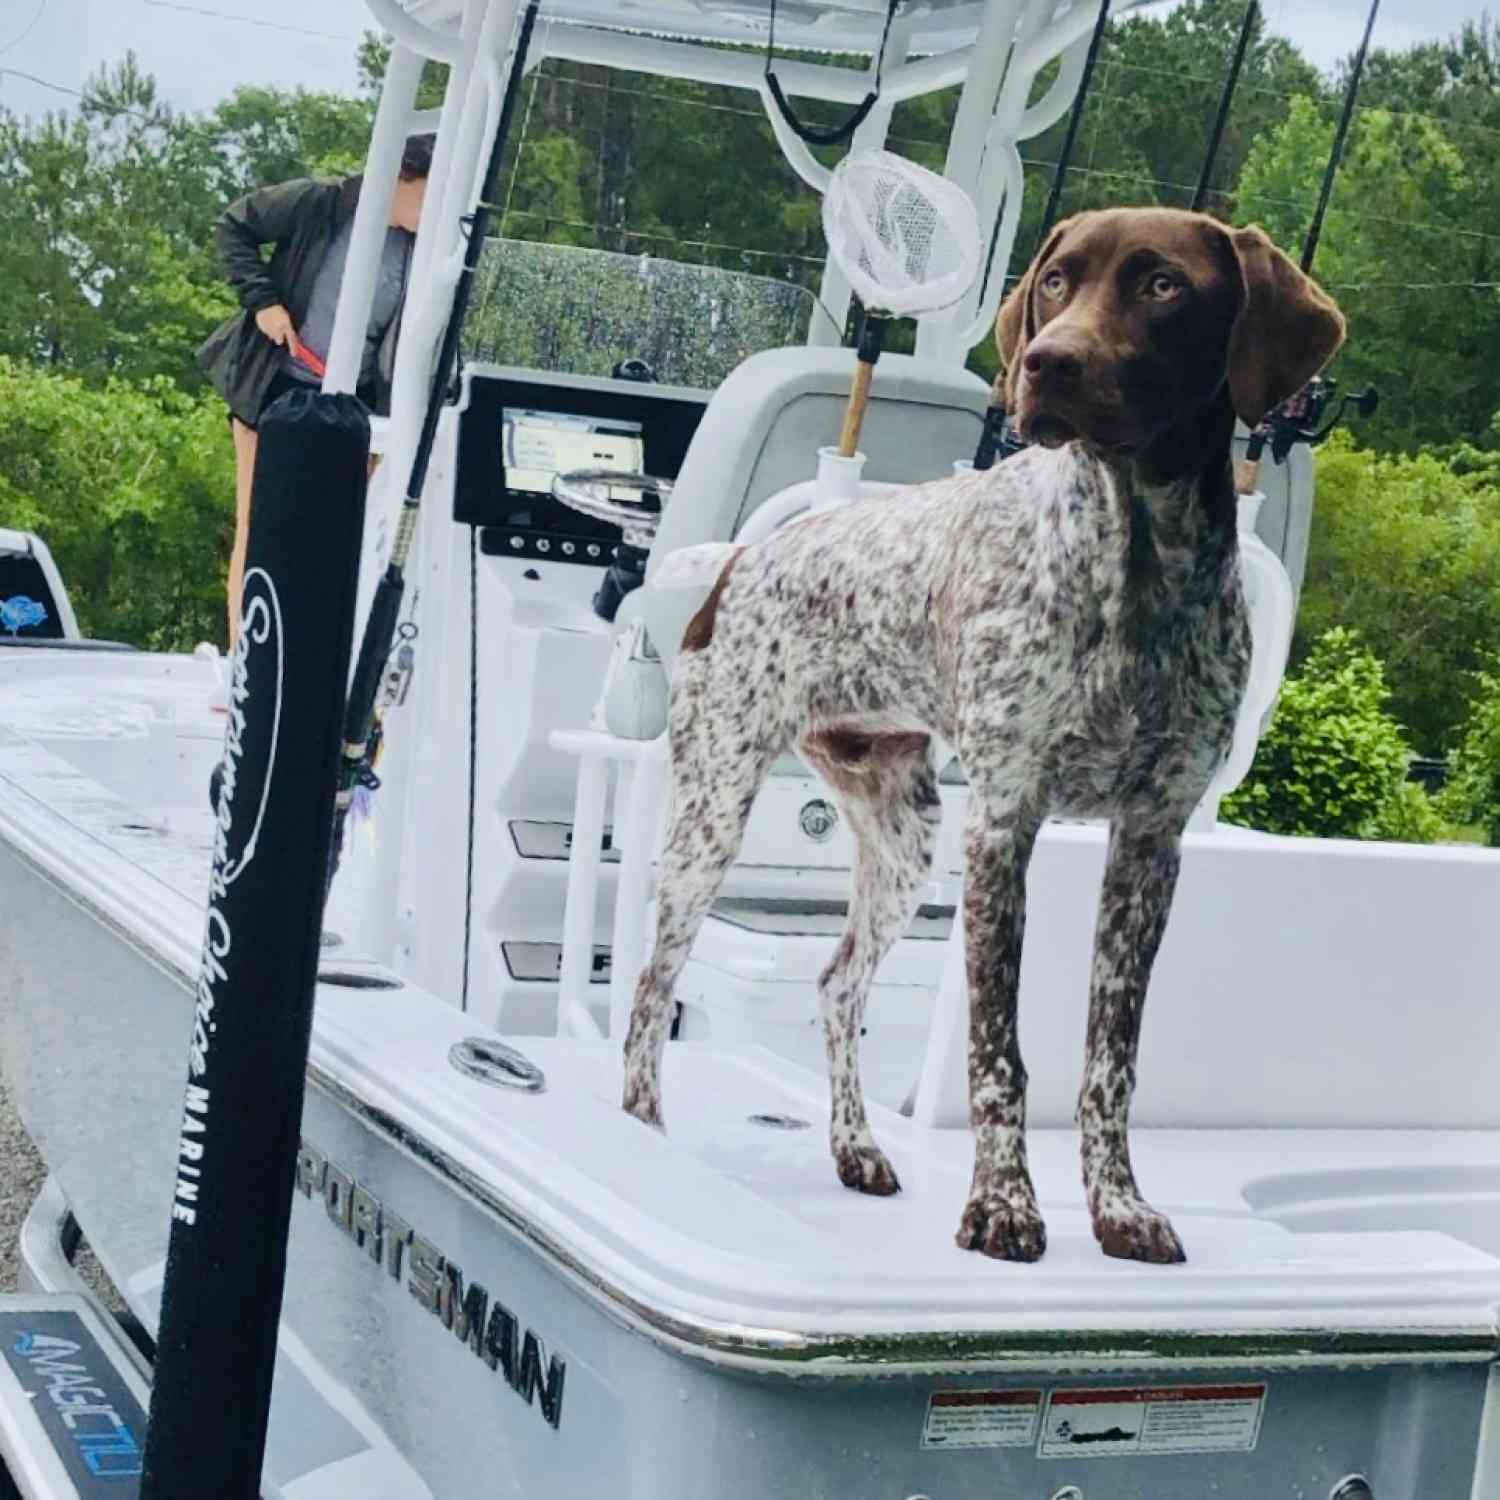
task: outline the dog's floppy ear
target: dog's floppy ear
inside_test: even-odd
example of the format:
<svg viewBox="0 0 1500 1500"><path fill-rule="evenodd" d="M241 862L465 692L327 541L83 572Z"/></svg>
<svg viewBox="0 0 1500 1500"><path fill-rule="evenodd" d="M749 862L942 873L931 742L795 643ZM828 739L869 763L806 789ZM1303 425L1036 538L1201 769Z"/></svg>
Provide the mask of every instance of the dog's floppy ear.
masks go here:
<svg viewBox="0 0 1500 1500"><path fill-rule="evenodd" d="M1069 218L1059 223L1024 274L1002 303L996 319L995 336L998 354L1004 371L1003 388L1007 409L1014 408L1015 388L1022 353L1026 344L1037 332L1032 301L1033 286L1037 272L1054 251L1064 232L1075 222Z"/></svg>
<svg viewBox="0 0 1500 1500"><path fill-rule="evenodd" d="M1233 231L1231 237L1244 279L1246 298L1231 335L1228 359L1228 384L1236 413L1251 429L1258 425L1270 410L1298 391L1323 368L1344 341L1345 321L1334 301L1274 245L1259 225Z"/></svg>

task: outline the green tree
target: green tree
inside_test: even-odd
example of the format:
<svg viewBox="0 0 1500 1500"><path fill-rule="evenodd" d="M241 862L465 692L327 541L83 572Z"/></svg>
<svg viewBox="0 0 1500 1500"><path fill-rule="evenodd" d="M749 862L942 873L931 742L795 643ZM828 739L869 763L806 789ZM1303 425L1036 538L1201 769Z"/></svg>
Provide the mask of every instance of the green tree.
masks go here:
<svg viewBox="0 0 1500 1500"><path fill-rule="evenodd" d="M229 304L227 290L215 286L200 220L204 205L203 180L178 175L182 121L157 97L155 85L129 54L121 64L92 78L85 103L73 114L49 114L35 122L0 113L0 352L97 377L188 373L194 345Z"/></svg>
<svg viewBox="0 0 1500 1500"><path fill-rule="evenodd" d="M1285 682L1272 720L1261 740L1249 776L1222 804L1223 819L1275 833L1319 837L1374 838L1436 834L1440 824L1405 782L1410 753L1399 723L1384 709L1388 694L1380 661L1362 646L1356 634L1335 628L1318 640L1297 674Z"/></svg>
<svg viewBox="0 0 1500 1500"><path fill-rule="evenodd" d="M1354 628L1383 663L1391 688L1391 709L1425 753L1439 754L1462 722L1473 687L1470 674L1481 666L1485 651L1500 644L1500 487L1456 475L1436 456L1381 455L1357 448L1341 433L1319 452L1316 501L1294 651L1298 658L1333 626Z"/></svg>
<svg viewBox="0 0 1500 1500"><path fill-rule="evenodd" d="M1381 392L1380 410L1360 431L1377 446L1406 448L1471 439L1485 431L1497 399L1494 352L1500 345L1500 297L1448 284L1489 274L1469 252L1477 242L1475 179L1445 125L1432 117L1368 107L1356 113L1319 243L1316 273L1340 301L1349 321L1349 338L1337 370L1349 387L1373 382ZM1311 217L1335 130L1332 109L1311 99L1297 99L1283 124L1255 144L1241 177L1238 198L1241 217L1260 221L1282 245L1296 245Z"/></svg>
<svg viewBox="0 0 1500 1500"><path fill-rule="evenodd" d="M169 376L191 388L200 383L193 355L206 333L235 306L222 274L214 242L214 224L227 202L253 187L298 176L354 170L363 157L372 115L369 101L299 90L241 88L208 115L180 117L159 99L155 82L130 55L94 77L78 110L31 120L0 112L0 352L94 378Z"/></svg>
<svg viewBox="0 0 1500 1500"><path fill-rule="evenodd" d="M178 158L182 168L204 183L211 213L215 215L231 200L254 188L307 176L331 177L359 171L363 165L373 119L373 101L300 88L288 90L259 86L241 86L211 111L186 123L179 135Z"/></svg>
<svg viewBox="0 0 1500 1500"><path fill-rule="evenodd" d="M189 650L198 640L223 640L224 563L231 515L232 473L222 406L213 400L185 395L162 376L137 384L113 379L99 387L0 356L0 525L38 532L54 552L84 633L119 639L156 649Z"/></svg>
<svg viewBox="0 0 1500 1500"><path fill-rule="evenodd" d="M1449 775L1439 799L1444 815L1457 824L1480 827L1487 845L1500 848L1500 655L1488 654L1483 667L1474 674L1474 690L1470 710L1449 760Z"/></svg>
<svg viewBox="0 0 1500 1500"><path fill-rule="evenodd" d="M391 38L387 35L366 30L355 52L360 92L373 108L384 79L391 51ZM416 102L419 109L436 108L442 106L449 72L447 65L429 59L424 62Z"/></svg>
<svg viewBox="0 0 1500 1500"><path fill-rule="evenodd" d="M1089 161L1116 171L1112 157L1125 169L1120 185L1128 185L1130 164L1141 163L1148 181L1136 180L1133 195L1113 197L1111 201L1155 201L1186 207L1202 170L1210 130L1244 16L1244 0L1188 0L1161 17L1131 15L1116 24L1083 127ZM1284 121L1292 101L1299 96L1322 97L1327 87L1318 73L1286 39L1269 33L1263 12L1257 17L1215 162L1209 210L1228 214L1234 208L1234 186L1253 143Z"/></svg>

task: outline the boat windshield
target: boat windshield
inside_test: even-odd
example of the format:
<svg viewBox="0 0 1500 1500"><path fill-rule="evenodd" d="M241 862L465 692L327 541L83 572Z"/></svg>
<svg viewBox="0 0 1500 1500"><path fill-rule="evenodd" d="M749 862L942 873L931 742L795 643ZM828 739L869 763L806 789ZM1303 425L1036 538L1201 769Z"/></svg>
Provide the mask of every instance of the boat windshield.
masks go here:
<svg viewBox="0 0 1500 1500"><path fill-rule="evenodd" d="M794 282L720 267L545 243L493 238L486 242L478 269L475 303L466 320L461 349L465 361L501 364L562 373L609 376L621 360L643 360L662 383L712 390L749 355L763 350L805 343L813 319L827 317L809 289Z"/></svg>

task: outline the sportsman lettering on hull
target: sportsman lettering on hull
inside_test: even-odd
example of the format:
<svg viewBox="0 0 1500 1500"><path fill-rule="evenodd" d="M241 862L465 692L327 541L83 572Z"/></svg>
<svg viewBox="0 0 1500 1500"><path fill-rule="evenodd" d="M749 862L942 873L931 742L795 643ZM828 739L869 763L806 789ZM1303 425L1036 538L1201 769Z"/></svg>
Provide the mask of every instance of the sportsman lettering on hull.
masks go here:
<svg viewBox="0 0 1500 1500"><path fill-rule="evenodd" d="M306 1198L320 1197L330 1220L395 1281L405 1280L410 1294L530 1405L538 1405L545 1421L555 1429L560 1426L566 1366L556 1355L548 1357L542 1340L529 1329L523 1329L515 1315L477 1282L465 1283L464 1273L407 1222L304 1139L297 1157L296 1185Z"/></svg>

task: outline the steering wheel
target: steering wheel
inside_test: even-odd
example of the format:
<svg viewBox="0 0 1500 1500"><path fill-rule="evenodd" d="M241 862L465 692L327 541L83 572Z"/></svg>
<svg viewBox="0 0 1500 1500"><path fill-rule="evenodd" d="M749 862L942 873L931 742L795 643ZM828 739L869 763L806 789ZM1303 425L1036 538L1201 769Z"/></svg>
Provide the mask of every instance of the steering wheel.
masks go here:
<svg viewBox="0 0 1500 1500"><path fill-rule="evenodd" d="M578 469L554 475L552 495L564 504L592 518L621 528L624 544L648 550L654 539L664 503L672 493L672 481L640 473L602 469ZM615 497L612 492L622 489L633 490L636 497L628 500Z"/></svg>

